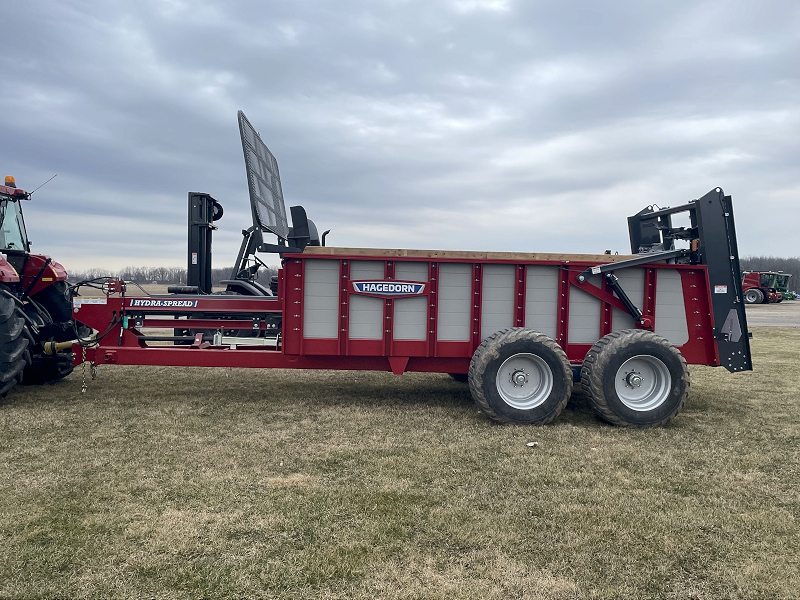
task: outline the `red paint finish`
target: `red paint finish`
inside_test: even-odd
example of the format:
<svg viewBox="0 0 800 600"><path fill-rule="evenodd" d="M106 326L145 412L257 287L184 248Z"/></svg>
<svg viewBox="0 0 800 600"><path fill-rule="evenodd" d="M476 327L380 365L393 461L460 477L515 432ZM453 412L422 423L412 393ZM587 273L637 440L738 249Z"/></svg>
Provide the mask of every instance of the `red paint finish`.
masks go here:
<svg viewBox="0 0 800 600"><path fill-rule="evenodd" d="M599 335L601 338L610 333L613 329L613 309L614 305L608 299L601 301L601 314ZM611 286L607 279L603 277L602 282L602 291L608 296L614 298Z"/></svg>
<svg viewBox="0 0 800 600"><path fill-rule="evenodd" d="M283 327L282 332L284 353L298 356L302 351L302 310L303 292L301 283L303 261L293 258L288 258L284 264L284 268L279 271L279 296L283 293L284 302L283 311Z"/></svg>
<svg viewBox="0 0 800 600"><path fill-rule="evenodd" d="M5 283L16 283L20 281L20 278L17 272L14 268L9 262L0 256L0 282Z"/></svg>
<svg viewBox="0 0 800 600"><path fill-rule="evenodd" d="M525 321L526 287L526 265L517 265L515 272L516 279L515 294L515 310L514 323L516 327L524 327Z"/></svg>
<svg viewBox="0 0 800 600"><path fill-rule="evenodd" d="M394 301L392 298L386 298L383 303L383 319L382 323L383 341L383 354L387 356L392 355L392 345L394 329L393 323L394 307L393 305ZM388 281L394 280L395 276L395 261L385 261L384 274L384 279ZM393 364L393 372L397 374Z"/></svg>
<svg viewBox="0 0 800 600"><path fill-rule="evenodd" d="M571 285L570 284L570 274L568 266L562 266L559 273L559 279L557 297L558 306L557 310L556 339L557 343L564 348L567 346L569 306Z"/></svg>
<svg viewBox="0 0 800 600"><path fill-rule="evenodd" d="M23 189L0 185L0 194L1 194L17 198L24 198L27 196L27 192Z"/></svg>
<svg viewBox="0 0 800 600"><path fill-rule="evenodd" d="M356 355L373 355L382 354L379 348L364 348L359 352L358 344L352 345L348 348L349 338L349 315L350 305L349 298L351 286L349 275L350 269L350 261L342 260L340 267L340 274L339 313L339 325L338 329L339 349L339 355L351 354Z"/></svg>
<svg viewBox="0 0 800 600"><path fill-rule="evenodd" d="M481 263L473 264L472 281L472 308L471 312L472 316L471 331L471 346L474 350L481 342L481 305L482 283L482 274Z"/></svg>
<svg viewBox="0 0 800 600"><path fill-rule="evenodd" d="M429 265L429 306L427 327L428 331L428 343L426 356L437 356L436 352L437 348L437 330L436 326L438 311L438 263L432 261Z"/></svg>
<svg viewBox="0 0 800 600"><path fill-rule="evenodd" d="M89 352L88 359L99 363L172 365L181 366L229 366L263 368L310 368L434 372L467 373L472 353L481 342L481 307L483 272L485 264L514 264L516 276L513 321L518 326L524 325L525 315L526 272L528 265L545 265L558 268L556 340L565 350L571 364L581 364L592 344L571 344L569 338L570 291L575 286L599 300L601 308L597 330L599 338L613 330L613 309L626 309L606 284L600 287L577 281L577 275L593 264L554 260L523 263L494 260L452 260L471 263L470 341L439 341L437 332L440 260L406 258L402 260L421 260L429 264L424 296L427 300L427 335L425 340L394 340L394 298L383 297L382 338L373 340L349 340L350 297L353 292L349 257L314 255L313 260L337 260L339 288L338 330L336 337L328 339L303 338L305 257L288 257L279 273L279 297L161 296L145 298L111 295L104 304L76 302L76 318L102 333L107 332L99 347ZM677 270L680 274L685 303L689 340L679 348L690 364L719 365L707 271L704 266L658 264L644 267L643 315L653 324L657 318L656 290L657 274L660 269ZM260 330L269 331L264 318L271 314L283 316L279 348L250 346L197 348L186 346L148 346L140 331L145 328L252 329L253 317L258 317ZM385 281L395 281L395 259L359 256L359 260L383 260ZM128 327L122 330L124 316ZM198 319L186 319L196 314Z"/></svg>
<svg viewBox="0 0 800 600"><path fill-rule="evenodd" d="M25 290L35 281L37 276L40 277L28 294L33 296L48 287L57 281L64 281L68 278L66 270L60 263L51 260L49 264L46 263L49 257L44 255L29 255L25 263L21 279L22 286Z"/></svg>
<svg viewBox="0 0 800 600"><path fill-rule="evenodd" d="M714 338L714 317L712 307L711 294L708 282L707 267L696 265L689 269L680 271L687 321L687 327L690 340L679 349L689 364L719 365L719 359L718 348Z"/></svg>

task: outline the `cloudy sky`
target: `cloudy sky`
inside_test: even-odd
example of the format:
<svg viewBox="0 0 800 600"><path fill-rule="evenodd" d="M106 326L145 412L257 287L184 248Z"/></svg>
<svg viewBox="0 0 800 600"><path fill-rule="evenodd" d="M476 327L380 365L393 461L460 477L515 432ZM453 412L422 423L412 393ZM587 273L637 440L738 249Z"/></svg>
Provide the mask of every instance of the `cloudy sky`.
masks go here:
<svg viewBox="0 0 800 600"><path fill-rule="evenodd" d="M71 269L185 264L187 191L211 192L226 209L214 242L214 266L230 266L251 216L236 114L242 108L279 161L287 206L301 203L332 245L351 246L571 252L627 251L626 217L651 204L674 207L719 186L733 196L742 255L800 256L800 3L796 0L561 0L206 0L102 0L3 0L1 61L4 93L0 97L0 169L28 191L58 173L24 208L34 251L51 255Z"/></svg>

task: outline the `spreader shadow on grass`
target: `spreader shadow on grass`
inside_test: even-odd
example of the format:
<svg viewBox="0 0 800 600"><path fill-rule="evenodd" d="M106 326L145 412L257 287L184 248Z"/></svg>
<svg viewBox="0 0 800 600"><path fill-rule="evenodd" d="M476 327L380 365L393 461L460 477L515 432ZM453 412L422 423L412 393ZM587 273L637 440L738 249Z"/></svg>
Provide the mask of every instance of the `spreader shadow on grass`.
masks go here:
<svg viewBox="0 0 800 600"><path fill-rule="evenodd" d="M623 429L604 424L578 394L554 424L544 427L502 426L487 420L472 403L467 387L444 375L349 372L104 367L81 395L81 369L58 385L18 389L0 408L0 598L58 597L255 598L715 598L796 597L800 588L798 519L800 515L800 379L797 372L800 330L755 330L755 372L733 375L718 369L693 366L690 398L685 411L664 429Z"/></svg>

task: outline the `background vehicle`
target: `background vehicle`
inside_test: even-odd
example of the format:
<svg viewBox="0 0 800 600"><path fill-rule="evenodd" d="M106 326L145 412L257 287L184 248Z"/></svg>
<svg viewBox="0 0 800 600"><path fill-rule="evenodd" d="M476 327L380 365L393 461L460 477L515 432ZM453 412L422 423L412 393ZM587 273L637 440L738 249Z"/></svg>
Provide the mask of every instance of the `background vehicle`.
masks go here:
<svg viewBox="0 0 800 600"><path fill-rule="evenodd" d="M791 299L795 299L795 294L789 290L790 282L792 275L787 273L778 272L778 275L775 280L775 289L782 294L784 300Z"/></svg>
<svg viewBox="0 0 800 600"><path fill-rule="evenodd" d="M7 175L0 189L0 395L5 396L17 383L36 384L57 381L70 373L73 369L71 347L47 353L45 347L48 342L63 342L75 339L78 334L72 316L71 298L66 282L67 274L63 266L44 255L31 254L23 217L22 202L30 199L30 194L17 187L13 177Z"/></svg>
<svg viewBox="0 0 800 600"><path fill-rule="evenodd" d="M743 274L743 279L742 283L744 295L744 299L747 304L774 303L781 302L789 293L789 283L791 276L790 274L770 271L745 271Z"/></svg>

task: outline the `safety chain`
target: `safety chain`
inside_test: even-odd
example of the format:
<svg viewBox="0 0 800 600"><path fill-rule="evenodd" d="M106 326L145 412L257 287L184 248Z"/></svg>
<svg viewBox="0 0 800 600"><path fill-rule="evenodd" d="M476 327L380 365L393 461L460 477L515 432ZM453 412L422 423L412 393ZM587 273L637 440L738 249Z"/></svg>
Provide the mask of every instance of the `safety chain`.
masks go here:
<svg viewBox="0 0 800 600"><path fill-rule="evenodd" d="M86 346L82 346L82 385L81 394L85 393L88 389L86 373L86 367L87 363L86 358ZM90 367L91 379L93 382L96 378L97 374L97 367L93 360L89 362Z"/></svg>

